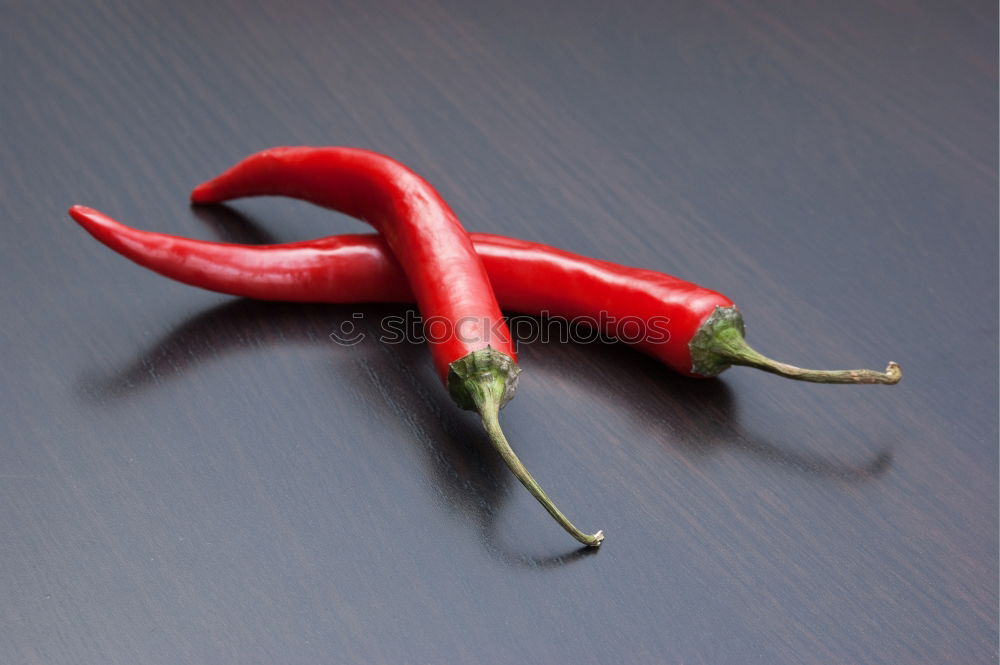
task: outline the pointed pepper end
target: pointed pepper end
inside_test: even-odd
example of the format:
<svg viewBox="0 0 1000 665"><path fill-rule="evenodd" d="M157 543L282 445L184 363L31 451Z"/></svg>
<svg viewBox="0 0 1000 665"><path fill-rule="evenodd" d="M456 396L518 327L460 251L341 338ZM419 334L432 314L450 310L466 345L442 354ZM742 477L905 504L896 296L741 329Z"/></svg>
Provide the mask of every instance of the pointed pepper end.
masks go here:
<svg viewBox="0 0 1000 665"><path fill-rule="evenodd" d="M190 194L190 202L197 204L217 203L217 198L215 197L213 192L212 181L207 181L195 187Z"/></svg>

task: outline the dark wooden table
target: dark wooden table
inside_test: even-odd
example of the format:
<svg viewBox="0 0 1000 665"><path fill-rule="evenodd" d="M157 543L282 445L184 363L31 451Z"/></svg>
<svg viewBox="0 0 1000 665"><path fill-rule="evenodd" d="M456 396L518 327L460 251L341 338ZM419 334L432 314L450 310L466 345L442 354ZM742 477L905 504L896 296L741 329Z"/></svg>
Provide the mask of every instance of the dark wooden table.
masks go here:
<svg viewBox="0 0 1000 665"><path fill-rule="evenodd" d="M995 663L997 658L997 8L994 2L848 1L562 3L506 2L70 2L6 0L0 4L0 220L0 349L0 662L13 664L324 663ZM490 452L474 416L458 411L436 383L425 348L414 345L334 345L327 335L360 311L366 331L404 306L303 306L242 301L176 284L133 265L95 242L65 216L70 203L89 204L138 227L205 239L278 243L365 228L352 220L297 202L260 199L196 210L186 204L189 188L255 149L281 144L348 144L391 153L434 183L470 229L516 236L619 262L670 272L725 292L742 306L756 347L789 362L827 367L903 365L906 377L898 387L805 385L739 367L715 382L680 379L647 357L615 344L526 343L520 396L502 415L508 435L539 480L582 528L607 530L607 543L597 552L578 551Z"/></svg>

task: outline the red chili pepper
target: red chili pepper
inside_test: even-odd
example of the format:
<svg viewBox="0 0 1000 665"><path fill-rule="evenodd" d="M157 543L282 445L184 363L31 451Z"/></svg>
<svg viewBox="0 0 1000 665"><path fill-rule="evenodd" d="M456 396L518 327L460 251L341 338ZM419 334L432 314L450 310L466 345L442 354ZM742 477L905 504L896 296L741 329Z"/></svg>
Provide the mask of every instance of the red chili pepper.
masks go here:
<svg viewBox="0 0 1000 665"><path fill-rule="evenodd" d="M476 233L470 235L487 271L498 299L505 309L535 315L545 312L570 319L582 316L604 324L602 332L613 337L627 335L630 343L664 362L675 370L692 376L711 377L733 365L747 365L794 379L825 383L897 383L901 377L899 365L890 362L885 372L869 370L806 370L768 359L750 348L743 339L743 321L737 308L726 296L668 275L587 258L547 246L494 235ZM91 209L76 205L69 213L95 238L133 261L177 281L233 295L266 300L337 303L384 302L413 302L413 297L401 268L379 235L347 235L279 245L242 245L201 241L133 229ZM626 320L640 325L638 331L624 330ZM667 338L657 337L665 320Z"/></svg>
<svg viewBox="0 0 1000 665"><path fill-rule="evenodd" d="M361 149L338 147L279 147L251 155L221 175L193 189L191 200L197 203L215 203L246 196L279 195L302 199L365 221L381 233L405 273L423 316L441 317L451 324L468 322L464 329L431 344L435 365L443 382L448 383L451 363L490 346L513 360L517 357L484 268L458 218L429 183L402 164L386 156Z"/></svg>
<svg viewBox="0 0 1000 665"><path fill-rule="evenodd" d="M241 196L280 195L300 198L366 221L379 231L405 275L425 322L443 323L445 330L436 332L430 346L435 365L451 396L460 407L479 413L490 440L513 473L568 533L587 546L599 546L604 537L601 531L588 535L574 526L552 502L513 452L499 425L498 412L515 394L519 372L513 342L483 265L458 218L431 185L408 168L387 156L359 149L342 147L279 147L251 155L215 179L196 187L191 196L193 203L214 203Z"/></svg>

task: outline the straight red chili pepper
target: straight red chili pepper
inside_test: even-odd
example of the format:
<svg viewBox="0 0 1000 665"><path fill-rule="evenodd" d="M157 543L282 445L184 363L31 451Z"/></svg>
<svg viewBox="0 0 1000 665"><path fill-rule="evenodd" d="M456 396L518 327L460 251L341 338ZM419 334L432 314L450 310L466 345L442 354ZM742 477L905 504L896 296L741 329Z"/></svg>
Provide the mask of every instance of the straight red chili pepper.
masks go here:
<svg viewBox="0 0 1000 665"><path fill-rule="evenodd" d="M674 370L696 377L713 377L731 365L748 365L793 379L825 383L897 383L901 377L899 365L890 362L885 372L869 370L806 370L765 358L744 342L742 317L733 302L722 294L658 272L626 267L573 254L540 244L487 234L469 234L486 268L500 304L507 310L536 315L545 312L570 319L583 317L606 324L601 332L617 337L616 321L639 322L639 331L628 330L629 343L663 361ZM400 266L379 235L346 235L278 245L243 245L201 241L133 229L91 209L76 205L69 213L96 239L133 261L163 275L188 284L228 294L264 300L337 303L386 302L413 302L413 297ZM668 336L663 340L655 326L666 319Z"/></svg>
<svg viewBox="0 0 1000 665"><path fill-rule="evenodd" d="M244 196L279 195L300 198L363 220L379 231L403 272L424 319L444 322L448 333L429 340L435 366L448 391L460 407L478 412L492 444L518 479L569 534L587 546L599 546L604 532L583 533L563 515L516 456L499 425L498 412L515 394L519 372L513 343L482 262L456 215L431 185L404 165L384 155L356 148L338 147L278 147L249 156L218 177L195 188L190 198L197 203L213 203Z"/></svg>

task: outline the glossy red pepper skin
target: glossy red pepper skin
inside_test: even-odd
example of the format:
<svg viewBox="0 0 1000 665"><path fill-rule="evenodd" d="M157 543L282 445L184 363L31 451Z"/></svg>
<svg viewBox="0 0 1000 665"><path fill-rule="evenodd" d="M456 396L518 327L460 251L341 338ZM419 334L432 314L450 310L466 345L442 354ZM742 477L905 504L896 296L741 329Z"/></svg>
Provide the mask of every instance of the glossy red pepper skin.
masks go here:
<svg viewBox="0 0 1000 665"><path fill-rule="evenodd" d="M490 234L470 234L501 306L506 310L533 315L547 314L572 319L580 317L603 323L602 333L618 338L618 325L627 320L621 336L677 371L694 377L689 343L717 307L734 308L733 301L721 294L669 275L588 258L548 246ZM76 206L69 213L96 239L136 263L175 280L214 291L263 300L338 303L388 302L413 303L414 299L401 268L381 237L374 235L345 235L278 245L242 245L202 241L133 229L93 209Z"/></svg>
<svg viewBox="0 0 1000 665"><path fill-rule="evenodd" d="M432 186L408 168L383 154L347 147L278 147L251 155L217 177L195 188L190 196L193 203L215 203L246 196L277 195L298 198L364 220L378 230L407 281L423 317L427 338L438 374L457 405L478 412L491 443L517 478L567 532L586 546L599 546L604 532L584 533L564 516L516 456L499 425L499 410L515 395L519 373L513 341L484 267L460 221Z"/></svg>
<svg viewBox="0 0 1000 665"><path fill-rule="evenodd" d="M627 320L634 343L677 370L692 375L713 376L737 363L796 379L828 383L897 383L902 373L894 362L885 370L805 370L764 357L745 343L742 317L729 299L720 294L669 276L585 258L540 245L484 234L470 238L445 202L432 187L406 167L385 156L352 148L277 148L253 155L192 192L193 203L214 203L245 196L280 195L299 198L370 222L382 237L350 236L277 246L244 246L202 242L129 229L91 209L75 206L69 213L98 239L142 265L189 284L254 298L331 302L400 301L415 299L425 319L440 317L460 332L431 344L436 367L458 405L479 412L491 442L514 474L568 533L587 546L600 546L604 532L584 533L574 526L556 507L513 452L499 425L498 411L513 394L518 374L512 338L501 315L493 289L509 309L530 313L548 312L573 319L582 316L597 318L605 333L622 338Z"/></svg>
<svg viewBox="0 0 1000 665"><path fill-rule="evenodd" d="M490 234L470 234L504 309L534 315L546 313L571 319L582 316L602 324L601 331L621 339L656 357L675 370L693 377L712 377L734 364L750 366L797 380L827 383L897 383L902 376L899 366L891 362L884 373L871 370L805 370L766 358L746 345L740 312L727 296L672 276L583 257L551 247ZM98 240L137 263L176 280L223 293L266 300L344 303L371 302L413 302L401 270L380 237L369 235L346 235L278 245L241 245L200 241L133 229L91 209L76 205L69 213ZM659 336L665 320L668 337Z"/></svg>
<svg viewBox="0 0 1000 665"><path fill-rule="evenodd" d="M459 219L432 186L406 166L385 155L350 147L277 147L251 155L217 177L196 187L190 196L194 203L215 203L248 196L278 195L301 199L365 221L379 231L404 272L424 320L433 318L461 328L452 334L434 336L430 343L435 365L441 379L447 384L450 364L471 353L489 347L516 360L514 346L485 269Z"/></svg>

